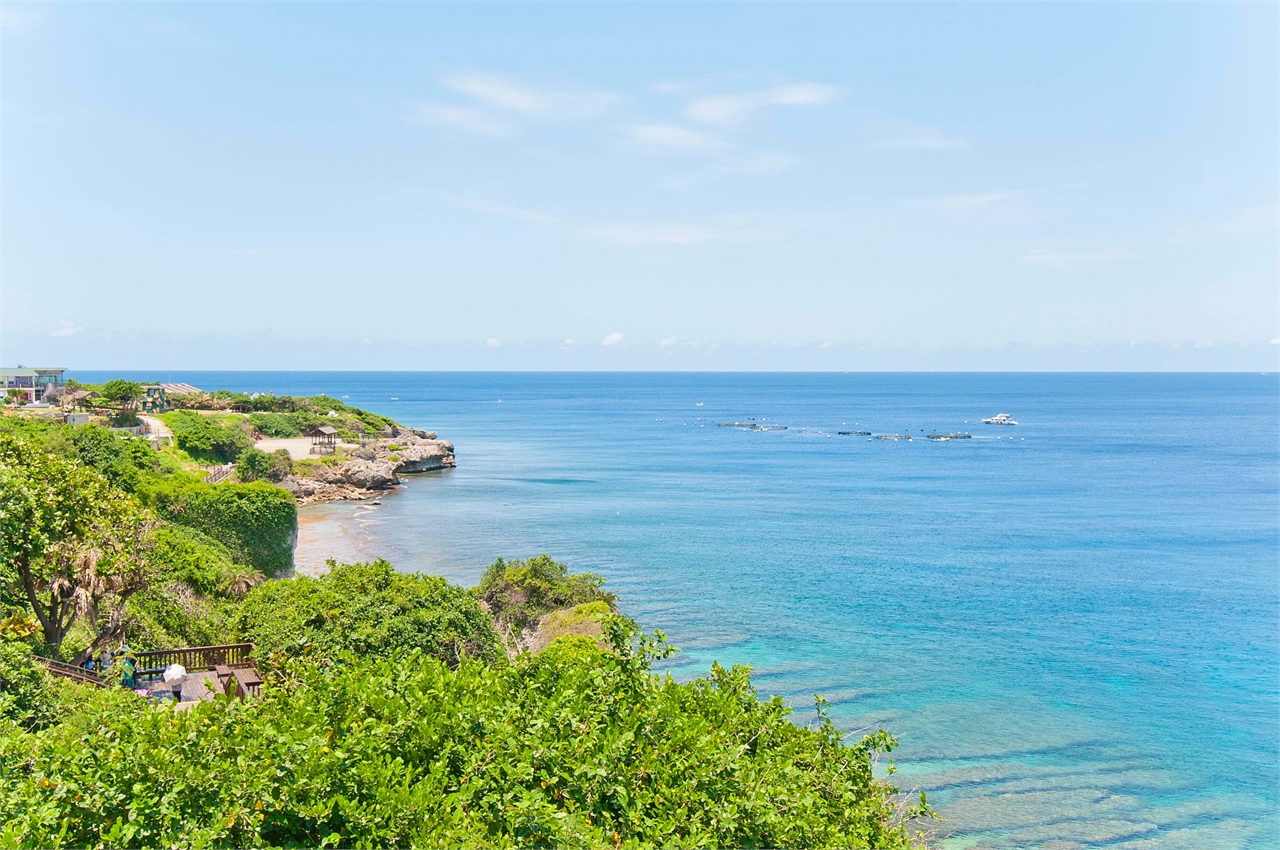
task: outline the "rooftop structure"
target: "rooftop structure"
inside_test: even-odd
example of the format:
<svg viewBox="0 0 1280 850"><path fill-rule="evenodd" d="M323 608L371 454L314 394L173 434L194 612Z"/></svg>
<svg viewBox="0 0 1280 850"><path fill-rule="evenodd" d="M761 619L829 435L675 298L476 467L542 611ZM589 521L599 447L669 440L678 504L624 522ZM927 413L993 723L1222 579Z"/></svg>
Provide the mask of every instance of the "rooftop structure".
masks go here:
<svg viewBox="0 0 1280 850"><path fill-rule="evenodd" d="M62 388L63 382L63 374L66 370L61 367L25 367L21 365L11 368L0 368L0 390L4 396L9 396L12 389L21 403L28 404L42 402L49 391Z"/></svg>

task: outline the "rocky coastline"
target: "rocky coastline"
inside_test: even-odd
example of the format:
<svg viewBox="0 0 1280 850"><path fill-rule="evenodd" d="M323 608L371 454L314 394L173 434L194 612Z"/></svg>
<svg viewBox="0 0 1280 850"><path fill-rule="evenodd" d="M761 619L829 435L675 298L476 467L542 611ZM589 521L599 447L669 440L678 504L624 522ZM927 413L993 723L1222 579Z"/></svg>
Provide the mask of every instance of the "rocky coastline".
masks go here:
<svg viewBox="0 0 1280 850"><path fill-rule="evenodd" d="M293 494L299 506L339 501L360 501L375 498L401 484L401 475L436 471L457 466L451 442L436 439L436 433L417 429L391 428L376 440L342 453L322 457L305 464L295 464L295 471L278 484Z"/></svg>

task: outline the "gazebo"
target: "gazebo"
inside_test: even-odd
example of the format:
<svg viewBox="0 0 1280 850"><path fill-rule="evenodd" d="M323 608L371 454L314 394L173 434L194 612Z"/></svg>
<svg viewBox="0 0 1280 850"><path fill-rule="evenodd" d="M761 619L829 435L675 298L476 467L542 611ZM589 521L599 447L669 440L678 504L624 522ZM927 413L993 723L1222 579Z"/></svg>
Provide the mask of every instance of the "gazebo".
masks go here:
<svg viewBox="0 0 1280 850"><path fill-rule="evenodd" d="M310 431L312 443L310 454L334 454L338 443L337 430L330 426L319 426Z"/></svg>

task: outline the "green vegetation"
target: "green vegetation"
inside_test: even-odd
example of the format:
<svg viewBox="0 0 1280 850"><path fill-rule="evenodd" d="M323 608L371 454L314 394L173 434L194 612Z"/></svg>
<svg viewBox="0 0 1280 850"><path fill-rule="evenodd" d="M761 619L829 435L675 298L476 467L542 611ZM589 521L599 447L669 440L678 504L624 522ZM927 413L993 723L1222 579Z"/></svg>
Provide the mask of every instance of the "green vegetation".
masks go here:
<svg viewBox="0 0 1280 850"><path fill-rule="evenodd" d="M155 516L93 469L38 450L10 436L0 434L0 557L9 575L25 591L26 601L40 622L46 651L56 658L69 631L78 622L91 630L92 639L76 659L81 660L99 646L123 636L125 605L133 594L147 586L159 568L154 556Z"/></svg>
<svg viewBox="0 0 1280 850"><path fill-rule="evenodd" d="M142 385L136 382L118 379L105 382L98 392L105 401L117 403L128 403L138 400L142 393Z"/></svg>
<svg viewBox="0 0 1280 850"><path fill-rule="evenodd" d="M536 627L541 618L552 611L590 602L602 601L611 608L616 602L616 596L602 589L604 578L592 573L570 574L566 565L555 561L545 554L525 560L498 560L487 569L474 592L493 614L499 626L510 639L518 639L523 632Z"/></svg>
<svg viewBox="0 0 1280 850"><path fill-rule="evenodd" d="M683 684L651 674L650 661L666 653L662 642L641 638L622 620L614 620L607 650L589 641L564 641L508 666L466 659L454 667L417 652L331 664L293 662L256 700L207 702L185 712L161 712L123 692L99 691L73 716L39 734L0 733L0 811L9 812L0 843L11 846L300 846L843 847L908 848L910 839L896 820L892 789L872 779L872 758L893 745L882 731L848 747L826 720L813 729L795 726L781 700L759 701L744 669L714 669L710 678Z"/></svg>
<svg viewBox="0 0 1280 850"><path fill-rule="evenodd" d="M164 414L161 418L173 433L178 446L195 459L211 463L228 463L233 461L244 451L252 447L254 441L240 423L244 421L238 417L224 417L220 419L210 416L204 416L191 411L180 410Z"/></svg>
<svg viewBox="0 0 1280 850"><path fill-rule="evenodd" d="M490 618L470 594L438 577L400 574L382 560L369 564L336 565L322 579L299 577L287 582L270 582L252 590L240 608L238 626L243 639L255 643L259 656L286 656L312 652L331 659L347 651L364 657L386 657L408 650L418 650L456 666L464 656L493 662L504 657Z"/></svg>
<svg viewBox="0 0 1280 850"><path fill-rule="evenodd" d="M269 454L255 448L250 448L243 451L236 460L236 472L241 481L246 483L259 480L279 482L293 472L293 464L288 449L279 449Z"/></svg>
<svg viewBox="0 0 1280 850"><path fill-rule="evenodd" d="M39 605L51 614L43 651L69 661L87 656L96 642L109 644L121 635L138 650L233 641L232 625L235 601L264 578L258 563L275 574L288 569L296 526L296 508L289 493L267 485L203 484L202 474L185 471L180 452L154 450L148 441L96 427L73 428L36 419L0 418L0 445L8 447L0 466L0 502L9 506L0 521L11 524L0 551L0 617L7 610L35 611L18 568L25 558L30 562ZM111 519L112 512L147 518L137 551L118 551L129 525ZM28 508L43 503L49 523ZM28 555L16 550L19 543L35 547ZM51 545L51 558L40 555Z"/></svg>
<svg viewBox="0 0 1280 850"><path fill-rule="evenodd" d="M297 522L297 507L293 496L284 490L263 482L245 484L223 484L211 486L200 483L188 483L154 487L147 494L158 515L172 522L193 528L223 544L239 562L248 564L269 576L283 575L291 569Z"/></svg>
<svg viewBox="0 0 1280 850"><path fill-rule="evenodd" d="M269 581L289 568L297 515L293 496L269 483L276 457L241 449L235 454L243 484L206 485L189 458L223 444L201 437L194 420L244 436L245 417L183 413L192 447L163 449L109 431L3 418L0 429L0 847L404 846L633 848L727 846L906 848L915 846L906 820L927 812L872 775L876 758L895 744L882 730L847 746L818 701L818 724L797 726L781 699L761 701L745 668L713 668L710 677L680 684L651 668L672 653L659 632L650 638L621 616L600 575L572 572L546 555L494 563L470 592L433 576L402 575L385 562L332 566L326 577ZM50 677L32 651L75 661L124 639L136 650L252 640L266 683L260 696L243 701L222 697L182 711L166 711L121 688L100 689ZM536 652L517 652L522 634L542 622Z"/></svg>

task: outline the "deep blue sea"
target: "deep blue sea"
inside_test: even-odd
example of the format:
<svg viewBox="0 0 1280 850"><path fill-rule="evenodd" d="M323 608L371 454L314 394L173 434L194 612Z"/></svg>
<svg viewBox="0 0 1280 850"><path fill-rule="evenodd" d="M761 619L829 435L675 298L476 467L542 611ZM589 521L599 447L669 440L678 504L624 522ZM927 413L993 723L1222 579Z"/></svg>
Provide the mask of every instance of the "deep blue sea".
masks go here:
<svg viewBox="0 0 1280 850"><path fill-rule="evenodd" d="M402 570L433 572L470 585L492 559L548 552L577 569L600 571L631 614L684 649L672 673L698 676L714 662L752 665L759 692L793 699L800 722L812 716L812 693L825 695L838 722L851 730L883 726L899 736L896 779L903 788L924 788L943 816L937 828L943 848L1154 848L1198 850L1280 847L1280 383L1275 374L194 373L154 375L211 389L331 395L439 434L456 445L458 469L416 477L379 507L319 507L352 525L360 556L385 555ZM751 418L788 429L752 432L716 424ZM911 442L836 435L842 429L913 435ZM1017 418L1018 426L982 425L979 420L1004 411ZM927 441L933 431L973 433L972 440Z"/></svg>

